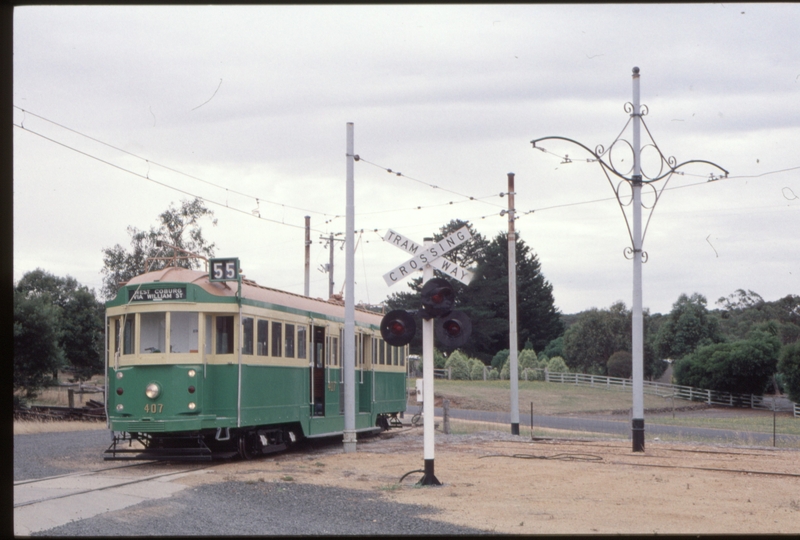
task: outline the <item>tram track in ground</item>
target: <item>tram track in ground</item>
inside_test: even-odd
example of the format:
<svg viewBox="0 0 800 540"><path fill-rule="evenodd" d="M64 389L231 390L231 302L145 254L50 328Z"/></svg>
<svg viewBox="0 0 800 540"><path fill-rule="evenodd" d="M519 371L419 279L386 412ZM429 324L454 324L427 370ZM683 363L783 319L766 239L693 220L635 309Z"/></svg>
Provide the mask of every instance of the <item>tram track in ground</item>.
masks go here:
<svg viewBox="0 0 800 540"><path fill-rule="evenodd" d="M195 472L217 466L222 463L212 463L203 466L188 468L144 476L139 478L121 477L119 481L112 481L100 486L59 493L53 495L16 502L14 502L14 509L43 503L54 500L68 498L125 486L142 483L162 478ZM33 487L37 484L39 489L64 489L51 486L70 477L85 477L95 475L105 479L114 478L108 474L103 477L102 473L126 468L141 467L153 464L150 462L145 462L98 469L86 471L80 471L44 478L19 481L14 483L16 496L16 487L25 486Z"/></svg>

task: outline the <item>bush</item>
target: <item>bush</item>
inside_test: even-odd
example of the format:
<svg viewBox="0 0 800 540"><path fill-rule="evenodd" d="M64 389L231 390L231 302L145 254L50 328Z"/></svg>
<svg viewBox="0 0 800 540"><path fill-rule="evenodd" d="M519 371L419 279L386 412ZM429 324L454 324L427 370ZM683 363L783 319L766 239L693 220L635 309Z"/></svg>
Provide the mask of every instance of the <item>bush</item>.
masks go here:
<svg viewBox="0 0 800 540"><path fill-rule="evenodd" d="M487 375L487 379L490 380L498 380L499 378L499 373L497 369L493 368L492 368L488 371Z"/></svg>
<svg viewBox="0 0 800 540"><path fill-rule="evenodd" d="M628 378L632 377L632 354L628 351L617 351L609 358L606 366L607 372L609 377Z"/></svg>
<svg viewBox="0 0 800 540"><path fill-rule="evenodd" d="M748 339L729 343L720 343L703 346L678 361L675 365L675 377L678 384L732 393L762 394L776 370L781 347L780 340L775 336L763 331L754 331L749 334Z"/></svg>
<svg viewBox="0 0 800 540"><path fill-rule="evenodd" d="M777 368L781 376L780 378L791 400L800 404L800 341L792 344L784 346L780 354L779 360Z"/></svg>
<svg viewBox="0 0 800 540"><path fill-rule="evenodd" d="M479 360L475 358L470 358L469 360L470 380L483 380L484 369L485 365Z"/></svg>
<svg viewBox="0 0 800 540"><path fill-rule="evenodd" d="M445 368L445 366L447 359L439 350L434 348L434 369L441 369Z"/></svg>
<svg viewBox="0 0 800 540"><path fill-rule="evenodd" d="M460 351L456 350L448 357L444 367L451 369L451 379L456 380L470 380L470 370L468 357Z"/></svg>
<svg viewBox="0 0 800 540"><path fill-rule="evenodd" d="M536 352L532 349L523 349L518 356L518 365L520 368L520 370L527 369L535 369L537 366L537 357Z"/></svg>
<svg viewBox="0 0 800 540"><path fill-rule="evenodd" d="M496 353L492 359L491 363L491 367L497 369L498 371L502 369L502 367L507 359L509 358L510 352L507 348Z"/></svg>
<svg viewBox="0 0 800 540"><path fill-rule="evenodd" d="M547 368L548 372L558 372L565 373L570 372L563 358L559 356L555 356L548 361Z"/></svg>

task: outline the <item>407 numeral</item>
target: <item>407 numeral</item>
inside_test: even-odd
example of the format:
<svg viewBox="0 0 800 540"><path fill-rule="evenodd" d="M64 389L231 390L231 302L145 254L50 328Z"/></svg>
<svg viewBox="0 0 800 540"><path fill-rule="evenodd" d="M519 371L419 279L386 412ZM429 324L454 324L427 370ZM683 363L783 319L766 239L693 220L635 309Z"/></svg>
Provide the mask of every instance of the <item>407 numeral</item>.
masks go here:
<svg viewBox="0 0 800 540"><path fill-rule="evenodd" d="M163 409L163 404L159 403L158 404L154 403L152 404L146 404L144 409L145 409L146 414L147 413L155 414L162 413Z"/></svg>

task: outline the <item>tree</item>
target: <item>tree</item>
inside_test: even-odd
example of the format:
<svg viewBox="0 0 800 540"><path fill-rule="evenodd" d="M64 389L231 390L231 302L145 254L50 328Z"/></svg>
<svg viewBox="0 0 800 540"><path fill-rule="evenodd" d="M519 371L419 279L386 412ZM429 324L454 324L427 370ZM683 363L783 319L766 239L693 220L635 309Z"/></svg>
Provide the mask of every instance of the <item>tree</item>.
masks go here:
<svg viewBox="0 0 800 540"><path fill-rule="evenodd" d="M65 362L72 368L74 373L80 381L102 372L104 366L102 355L104 341L103 332L104 307L95 297L94 292L83 286L70 276L58 277L40 268L25 274L14 288L27 298L37 298L48 304L52 305L57 315L56 332L58 336L58 344Z"/></svg>
<svg viewBox="0 0 800 540"><path fill-rule="evenodd" d="M782 379L790 399L796 403L800 403L800 342L784 346L780 354L777 369L782 374Z"/></svg>
<svg viewBox="0 0 800 540"><path fill-rule="evenodd" d="M608 376L622 378L630 378L632 375L632 354L628 351L617 351L609 358L606 365Z"/></svg>
<svg viewBox="0 0 800 540"><path fill-rule="evenodd" d="M709 344L698 347L694 352L684 356L675 364L675 377L678 384L725 392L737 393L762 394L775 372L781 347L780 341L776 335L764 330L754 330L748 335L748 339L731 342Z"/></svg>
<svg viewBox="0 0 800 540"><path fill-rule="evenodd" d="M663 359L670 358L676 360L692 352L699 346L722 342L723 338L717 318L706 310L706 299L702 294L695 293L690 297L683 293L673 305L673 309L659 329L655 345L658 356Z"/></svg>
<svg viewBox="0 0 800 540"><path fill-rule="evenodd" d="M39 389L52 383L53 379L52 375L63 365L63 353L59 344L59 333L60 315L57 307L46 297L34 295L29 296L15 288L13 293L14 301L14 322L13 326L14 348L13 391L25 390L27 398L35 397Z"/></svg>
<svg viewBox="0 0 800 540"><path fill-rule="evenodd" d="M170 204L169 208L160 214L158 226L145 231L132 226L127 227L130 238L130 252L119 244L102 250L104 266L101 270L105 277L102 293L106 299L114 299L121 284L136 276L144 273L147 259L153 257L170 258L186 255L170 247L171 246L209 258L213 257L215 245L204 238L200 222L205 218L211 219L212 225L216 225L217 220L213 218L213 211L207 208L199 197L192 201L182 200L179 209ZM186 268L201 268L201 263L197 259L175 259L178 266ZM154 260L147 270L156 270L166 267L170 262L166 260Z"/></svg>

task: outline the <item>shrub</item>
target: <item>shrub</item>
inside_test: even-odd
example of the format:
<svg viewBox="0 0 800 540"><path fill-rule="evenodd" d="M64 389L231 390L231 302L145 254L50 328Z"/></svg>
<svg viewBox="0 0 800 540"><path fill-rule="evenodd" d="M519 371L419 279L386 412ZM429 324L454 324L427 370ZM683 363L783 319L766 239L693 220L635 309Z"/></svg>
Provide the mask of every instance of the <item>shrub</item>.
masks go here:
<svg viewBox="0 0 800 540"><path fill-rule="evenodd" d="M497 369L493 368L492 368L488 371L487 375L487 379L490 380L498 380L499 378L499 373Z"/></svg>
<svg viewBox="0 0 800 540"><path fill-rule="evenodd" d="M470 369L468 361L469 361L468 357L460 351L456 350L448 357L444 368L450 368L451 372L451 379L456 380L470 380Z"/></svg>
<svg viewBox="0 0 800 540"><path fill-rule="evenodd" d="M569 370L563 358L559 356L555 356L548 361L547 368L548 372L561 372L565 373L570 371Z"/></svg>
<svg viewBox="0 0 800 540"><path fill-rule="evenodd" d="M628 351L617 351L609 358L606 365L607 371L609 377L630 378L632 374L632 354Z"/></svg>
<svg viewBox="0 0 800 540"><path fill-rule="evenodd" d="M435 369L441 369L445 368L445 366L447 359L439 350L434 348L434 365Z"/></svg>
<svg viewBox="0 0 800 540"><path fill-rule="evenodd" d="M780 354L779 360L777 368L780 373L782 382L791 400L795 402L800 402L800 341L792 344L784 346Z"/></svg>
<svg viewBox="0 0 800 540"><path fill-rule="evenodd" d="M510 354L510 352L507 348L496 353L492 359L491 363L491 367L496 369L501 370L504 363L508 358Z"/></svg>
<svg viewBox="0 0 800 540"><path fill-rule="evenodd" d="M518 364L521 370L524 369L533 369L537 367L537 355L533 349L523 349L518 356Z"/></svg>
<svg viewBox="0 0 800 540"><path fill-rule="evenodd" d="M483 380L484 365L483 362L476 358L468 358L468 365L470 377L471 380Z"/></svg>

